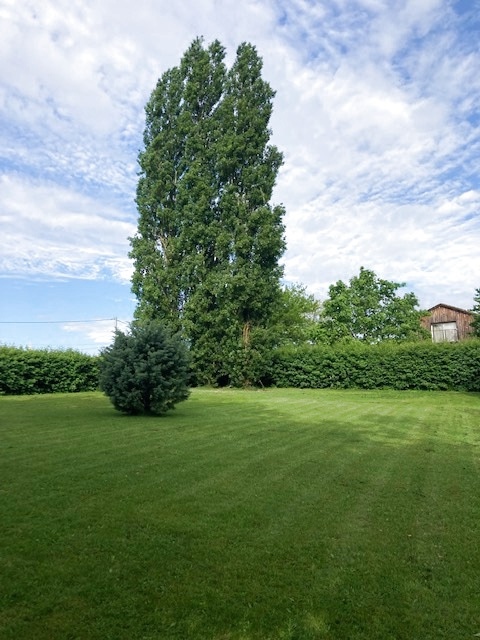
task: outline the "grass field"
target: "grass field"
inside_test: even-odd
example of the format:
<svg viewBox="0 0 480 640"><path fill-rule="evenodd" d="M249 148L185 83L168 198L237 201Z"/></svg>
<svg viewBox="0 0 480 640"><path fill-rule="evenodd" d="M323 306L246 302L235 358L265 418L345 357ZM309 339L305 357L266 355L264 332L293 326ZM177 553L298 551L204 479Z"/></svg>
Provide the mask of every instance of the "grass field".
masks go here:
<svg viewBox="0 0 480 640"><path fill-rule="evenodd" d="M172 413L162 418L121 416L100 393L0 398L0 638L16 640L171 640L308 640L468 640L480 635L480 394L291 390L248 391L199 389Z"/></svg>

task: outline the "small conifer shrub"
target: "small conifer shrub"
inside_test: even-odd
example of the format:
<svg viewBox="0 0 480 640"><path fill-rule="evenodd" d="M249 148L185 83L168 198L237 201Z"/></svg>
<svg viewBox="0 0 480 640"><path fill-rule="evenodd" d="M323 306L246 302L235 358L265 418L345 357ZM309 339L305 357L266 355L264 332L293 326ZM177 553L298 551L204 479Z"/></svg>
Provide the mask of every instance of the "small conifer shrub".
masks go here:
<svg viewBox="0 0 480 640"><path fill-rule="evenodd" d="M112 345L103 350L100 365L100 386L117 410L132 415L145 413L160 415L171 409L179 402L188 398L189 392L188 386L189 364L187 348L179 335L173 334L158 321L133 323L129 334L117 330Z"/></svg>

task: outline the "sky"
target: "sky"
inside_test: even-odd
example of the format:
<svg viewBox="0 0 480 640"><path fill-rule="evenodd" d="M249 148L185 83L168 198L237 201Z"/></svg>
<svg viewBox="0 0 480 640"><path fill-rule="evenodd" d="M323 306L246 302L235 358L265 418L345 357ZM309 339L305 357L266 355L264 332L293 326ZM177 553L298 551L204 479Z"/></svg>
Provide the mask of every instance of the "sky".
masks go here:
<svg viewBox="0 0 480 640"><path fill-rule="evenodd" d="M142 147L145 105L159 77L177 63L194 38L203 36L207 45L217 38L227 48L227 64L232 64L238 45L245 41L254 44L263 60L263 76L275 91L270 140L285 154L271 203L284 204L287 250L282 260L285 284L301 283L320 300L327 298L329 284L358 275L361 266L373 270L379 277L405 284L398 294L413 291L424 309L441 302L470 310L480 277L480 0L185 0L178 2L162 0L0 0L0 344L40 348L72 348L94 354L111 342L115 326L124 330L132 319L136 301L130 289L129 239L136 231L135 191L138 178L137 156Z"/></svg>

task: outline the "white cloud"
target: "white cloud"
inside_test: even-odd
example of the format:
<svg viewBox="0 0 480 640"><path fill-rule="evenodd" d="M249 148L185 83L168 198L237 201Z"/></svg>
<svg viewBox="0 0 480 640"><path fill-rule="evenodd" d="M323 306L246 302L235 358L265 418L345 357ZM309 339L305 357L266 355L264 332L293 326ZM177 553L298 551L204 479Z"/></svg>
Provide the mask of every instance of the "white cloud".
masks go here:
<svg viewBox="0 0 480 640"><path fill-rule="evenodd" d="M101 348L112 343L114 337L114 333L117 326L120 328L116 319L100 319L89 322L72 322L66 323L61 326L62 331L72 334L79 334L81 340L92 345L91 350L94 345Z"/></svg>
<svg viewBox="0 0 480 640"><path fill-rule="evenodd" d="M361 265L374 269L380 276L408 283L426 307L441 301L469 307L478 281L480 138L480 83L477 34L456 16L448 0L333 0L316 4L305 0L191 1L180 3L140 0L133 5L125 0L47 0L43 2L4 0L0 12L2 35L0 42L0 116L5 125L0 136L0 166L3 171L0 195L0 224L3 242L0 264L1 273L128 280L131 272L127 237L135 232L136 155L141 145L144 105L160 74L175 63L195 36L204 35L207 42L217 37L227 48L229 62L241 40L254 42L264 60L264 74L277 92L272 120L273 140L285 154L285 164L280 173L274 199L285 203L288 249L284 259L286 280L300 280L322 297L331 282L352 277Z"/></svg>
<svg viewBox="0 0 480 640"><path fill-rule="evenodd" d="M52 276L92 278L110 276L124 279L131 270L128 258L128 237L135 233L135 225L124 220L124 215L106 204L70 190L53 185L39 184L18 178L3 176L0 180L0 203L3 247L0 259L0 270L4 273L18 274L27 273L34 275L38 273Z"/></svg>
<svg viewBox="0 0 480 640"><path fill-rule="evenodd" d="M465 306L470 306L469 300L478 284L478 213L480 201L478 192L471 191L449 200L442 200L429 204L381 204L369 202L353 204L348 215L344 212L349 209L344 200L334 203L318 200L304 211L300 223L290 235L286 266L287 276L296 281L310 281L319 297L325 297L329 284L339 279L346 281L363 266L370 268L383 277L399 282L407 282L409 291L413 289L426 308L440 301L458 300ZM305 260L304 246L308 246L310 260Z"/></svg>

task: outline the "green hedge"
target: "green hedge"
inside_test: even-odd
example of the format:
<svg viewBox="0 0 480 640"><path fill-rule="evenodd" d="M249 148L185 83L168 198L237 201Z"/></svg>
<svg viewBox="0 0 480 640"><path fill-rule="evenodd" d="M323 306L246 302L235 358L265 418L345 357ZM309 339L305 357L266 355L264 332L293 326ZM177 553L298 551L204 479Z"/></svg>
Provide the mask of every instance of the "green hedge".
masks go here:
<svg viewBox="0 0 480 640"><path fill-rule="evenodd" d="M14 347L0 346L0 394L16 395L42 393L67 392L74 392L94 390L98 388L99 372L98 357L88 355L72 350L33 350Z"/></svg>
<svg viewBox="0 0 480 640"><path fill-rule="evenodd" d="M373 346L358 343L334 347L306 345L301 347L278 350L274 355L269 377L272 384L281 387L318 388L354 388L371 389L384 388L403 389L480 391L480 340L469 340L464 342L434 344L430 342L404 343L383 343Z"/></svg>
<svg viewBox="0 0 480 640"><path fill-rule="evenodd" d="M403 344L387 343L371 346L359 343L332 347L316 345L286 348L274 352L263 382L281 387L316 388L354 388L373 389L380 388L434 390L480 391L480 340L473 339L464 342L434 344L430 342L407 343ZM99 371L99 357L86 355L76 351L32 350L14 347L0 346L0 394L14 395L44 393L89 391L98 389Z"/></svg>

